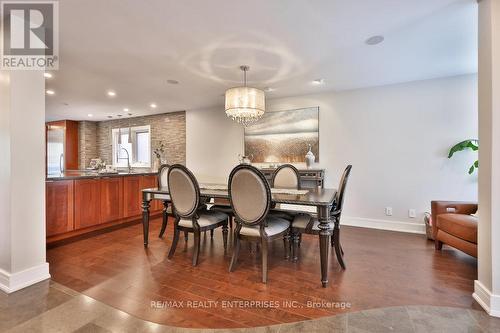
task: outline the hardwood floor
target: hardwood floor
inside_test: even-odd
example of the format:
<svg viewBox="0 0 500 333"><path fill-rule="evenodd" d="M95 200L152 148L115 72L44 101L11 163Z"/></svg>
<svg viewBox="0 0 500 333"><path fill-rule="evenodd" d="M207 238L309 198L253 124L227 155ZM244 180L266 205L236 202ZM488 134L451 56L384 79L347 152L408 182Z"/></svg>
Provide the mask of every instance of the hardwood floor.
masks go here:
<svg viewBox="0 0 500 333"><path fill-rule="evenodd" d="M212 242L209 233L203 238L198 267L191 267L193 243L192 234L186 245L182 236L172 261L166 258L172 239L172 221L169 221L165 239L157 238L161 222L159 218L151 221L149 249L143 249L142 225L136 225L48 250L47 254L53 280L142 319L180 327L215 328L251 327L298 321L341 313L382 307L408 305L437 305L480 309L471 296L477 272L477 260L445 246L442 252L434 252L434 243L426 241L425 236L342 226L342 240L347 268L344 272L330 254L330 285L323 289L320 282L318 241L316 236L304 235L298 264L284 260L283 242L277 241L270 246L268 285L260 283L260 254L243 243L238 266L234 273L227 273L232 249L224 255L221 230L217 230ZM229 301L268 301L250 306ZM345 304L351 307L331 308ZM317 302L314 307L308 302Z"/></svg>

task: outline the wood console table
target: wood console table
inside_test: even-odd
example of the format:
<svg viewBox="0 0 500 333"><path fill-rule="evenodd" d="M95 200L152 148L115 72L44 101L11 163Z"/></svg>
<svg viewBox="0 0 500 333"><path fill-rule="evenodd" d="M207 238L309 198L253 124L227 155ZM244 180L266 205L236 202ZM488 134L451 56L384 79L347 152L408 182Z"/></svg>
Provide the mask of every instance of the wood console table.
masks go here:
<svg viewBox="0 0 500 333"><path fill-rule="evenodd" d="M301 188L324 188L324 179L325 169L316 169L298 169L301 183ZM260 171L264 174L266 178L270 181L275 170L275 168L261 168Z"/></svg>

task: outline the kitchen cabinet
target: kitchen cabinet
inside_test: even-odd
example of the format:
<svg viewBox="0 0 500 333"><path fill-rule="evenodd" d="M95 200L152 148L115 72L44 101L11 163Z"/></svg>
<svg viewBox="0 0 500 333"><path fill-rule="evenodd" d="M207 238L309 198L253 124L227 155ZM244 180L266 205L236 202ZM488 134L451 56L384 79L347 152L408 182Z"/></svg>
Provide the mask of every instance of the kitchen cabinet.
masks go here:
<svg viewBox="0 0 500 333"><path fill-rule="evenodd" d="M63 181L50 181L46 182L46 235L51 236L56 235L74 230L74 186L73 180L65 180Z"/></svg>
<svg viewBox="0 0 500 333"><path fill-rule="evenodd" d="M60 121L50 122L46 123L46 166L47 174L53 174L60 173L61 170L73 170L78 169L78 130L78 122L74 121L64 120Z"/></svg>
<svg viewBox="0 0 500 333"><path fill-rule="evenodd" d="M74 181L74 211L75 229L79 229L96 225L100 223L101 196L100 195L100 178L94 178L92 179L78 179Z"/></svg>
<svg viewBox="0 0 500 333"><path fill-rule="evenodd" d="M142 187L141 183L142 184L141 180L143 176L130 176L124 177L123 184L123 205L124 218L141 215L142 210L142 195L141 191Z"/></svg>
<svg viewBox="0 0 500 333"><path fill-rule="evenodd" d="M123 214L123 205L124 201L123 186L123 177L104 177L100 179L100 223L104 223L114 221L122 218Z"/></svg>
<svg viewBox="0 0 500 333"><path fill-rule="evenodd" d="M157 178L156 174L110 175L89 176L85 173L72 172L65 174L48 176L46 182L46 219L47 241L48 246L72 239L77 239L83 235L112 229L140 222L142 211L142 189L156 187ZM150 208L150 212L157 215L161 213L163 206L160 200L152 200Z"/></svg>

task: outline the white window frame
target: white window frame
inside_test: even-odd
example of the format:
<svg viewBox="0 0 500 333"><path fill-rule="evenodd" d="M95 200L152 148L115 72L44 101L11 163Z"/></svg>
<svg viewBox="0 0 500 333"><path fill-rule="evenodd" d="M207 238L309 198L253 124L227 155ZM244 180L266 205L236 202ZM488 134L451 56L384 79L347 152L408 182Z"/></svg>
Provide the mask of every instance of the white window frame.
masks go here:
<svg viewBox="0 0 500 333"><path fill-rule="evenodd" d="M135 126L130 128L132 135L132 151L129 151L130 159L130 163L132 168L151 168L151 125L145 125L143 126ZM129 132L129 127L123 128L116 128L112 129L111 137L112 139L112 163L114 167L123 168L127 168L127 161L124 159L117 160L118 138L118 133L125 133ZM147 149L148 151L149 161L146 163L138 163L136 159L137 155L137 143L136 134L145 132L149 133L149 140Z"/></svg>

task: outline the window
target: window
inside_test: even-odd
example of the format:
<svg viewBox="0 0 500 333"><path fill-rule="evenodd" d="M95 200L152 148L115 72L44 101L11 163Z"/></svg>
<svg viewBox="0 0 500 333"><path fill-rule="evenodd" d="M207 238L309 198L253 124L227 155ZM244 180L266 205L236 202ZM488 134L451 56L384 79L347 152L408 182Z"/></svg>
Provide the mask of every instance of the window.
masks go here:
<svg viewBox="0 0 500 333"><path fill-rule="evenodd" d="M132 167L151 167L151 155L150 132L150 126L137 126L139 127L123 128L117 128L112 130L113 146L113 166L118 167L127 167L128 158ZM119 143L119 134L121 137L121 143ZM130 135L131 140L128 139Z"/></svg>

